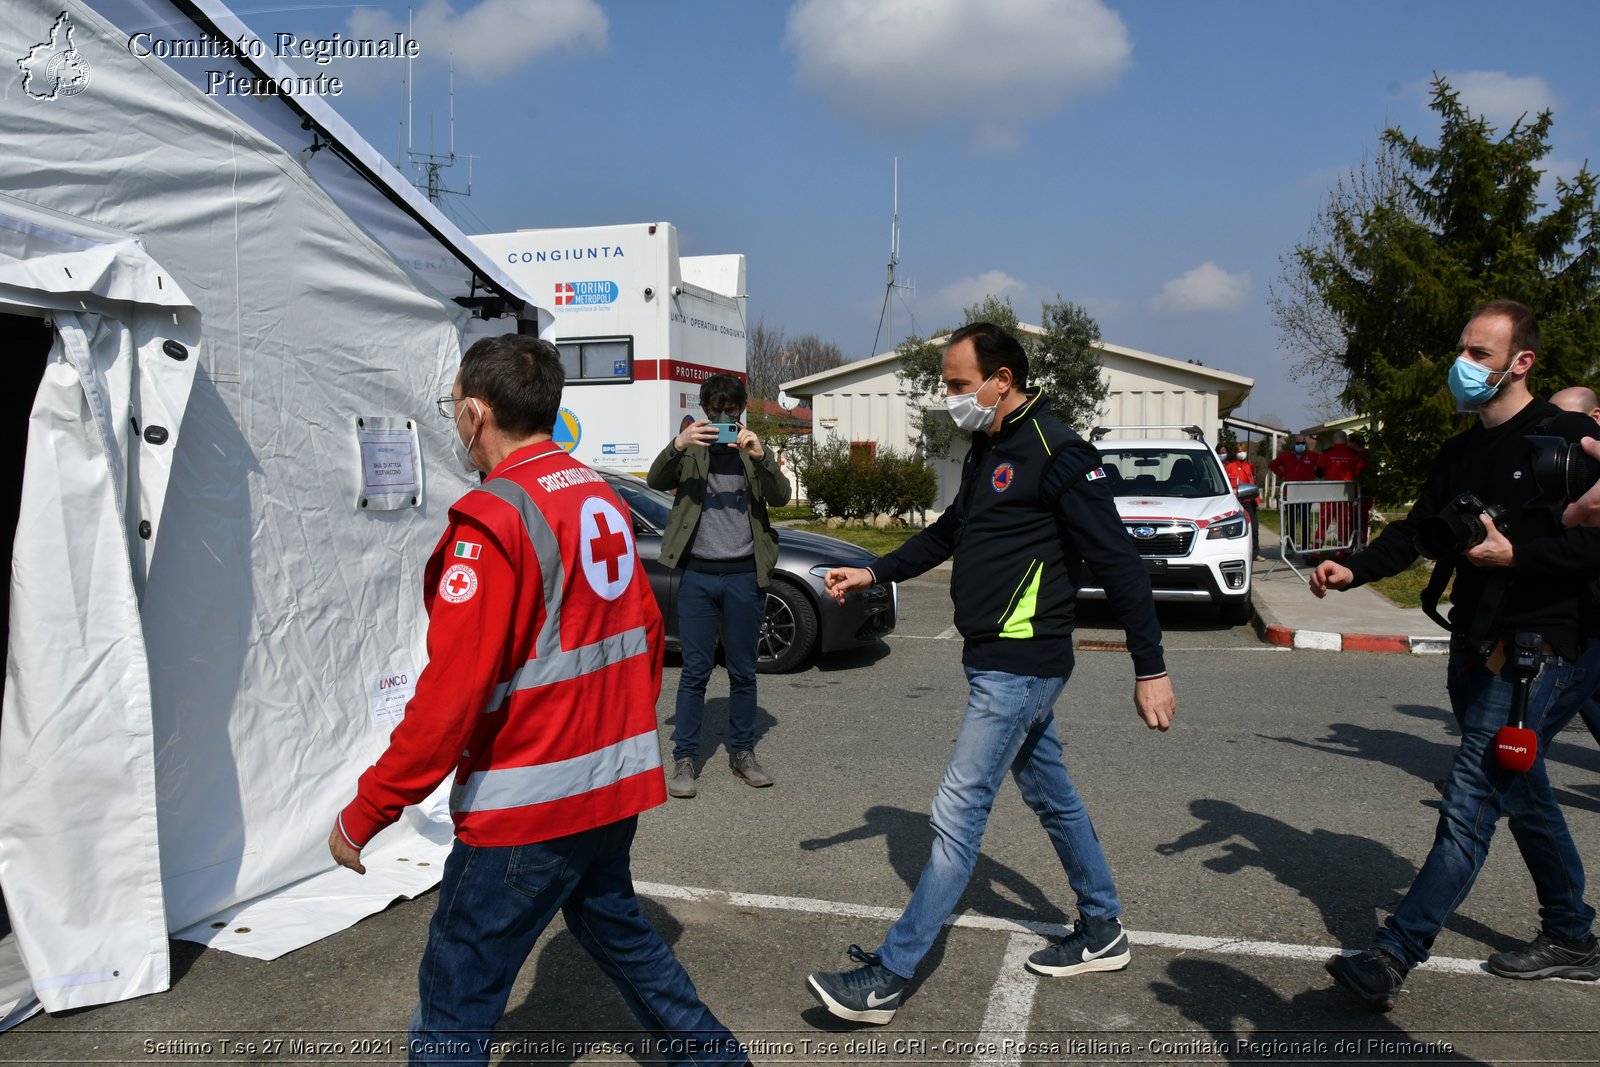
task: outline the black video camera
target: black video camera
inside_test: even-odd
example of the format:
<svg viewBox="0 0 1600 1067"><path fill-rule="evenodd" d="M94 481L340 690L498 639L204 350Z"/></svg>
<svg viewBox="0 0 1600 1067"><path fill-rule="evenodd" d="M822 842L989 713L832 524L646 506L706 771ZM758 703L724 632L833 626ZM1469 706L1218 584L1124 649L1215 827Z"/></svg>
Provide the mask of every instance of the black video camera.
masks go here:
<svg viewBox="0 0 1600 1067"><path fill-rule="evenodd" d="M1421 522L1418 538L1422 555L1436 561L1468 550L1485 539L1486 531L1479 519L1479 515L1487 515L1502 534L1507 534L1507 529L1503 519L1507 509L1499 505L1486 505L1475 493L1465 492L1449 503L1440 513Z"/></svg>
<svg viewBox="0 0 1600 1067"><path fill-rule="evenodd" d="M1530 447L1530 469L1537 495L1528 506L1554 506L1572 502L1600 480L1600 463L1589 456L1578 443L1570 443L1561 437L1544 435L1530 435L1526 439Z"/></svg>

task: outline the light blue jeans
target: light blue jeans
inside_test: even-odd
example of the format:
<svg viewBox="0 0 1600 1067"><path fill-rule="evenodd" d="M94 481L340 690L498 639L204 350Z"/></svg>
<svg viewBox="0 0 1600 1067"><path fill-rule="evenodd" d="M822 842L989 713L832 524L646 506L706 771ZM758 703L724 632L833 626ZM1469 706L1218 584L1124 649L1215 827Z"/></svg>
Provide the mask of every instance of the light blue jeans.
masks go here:
<svg viewBox="0 0 1600 1067"><path fill-rule="evenodd" d="M1082 917L1091 921L1117 918L1121 911L1112 873L1086 810L1068 775L1052 709L1068 678L1038 677L967 668L969 701L952 756L933 802L930 821L934 832L931 854L904 913L891 927L878 954L884 967L908 980L961 898L973 871L992 804L1008 768L1028 805L1038 816L1062 864Z"/></svg>

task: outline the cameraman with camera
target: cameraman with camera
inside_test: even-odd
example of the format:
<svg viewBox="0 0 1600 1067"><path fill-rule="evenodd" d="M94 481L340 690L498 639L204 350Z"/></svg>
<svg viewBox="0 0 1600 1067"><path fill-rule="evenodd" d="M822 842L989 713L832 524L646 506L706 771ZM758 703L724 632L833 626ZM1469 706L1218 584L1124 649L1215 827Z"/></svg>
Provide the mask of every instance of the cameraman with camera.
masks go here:
<svg viewBox="0 0 1600 1067"><path fill-rule="evenodd" d="M1535 884L1542 927L1533 942L1489 956L1488 970L1505 978L1600 978L1600 948L1592 931L1596 911L1583 899L1584 869L1545 772L1542 750L1600 682L1600 641L1586 643L1580 607L1586 578L1600 571L1600 530L1566 529L1560 523L1560 501L1539 492L1533 437L1546 436L1545 451L1598 435L1595 423L1534 398L1526 383L1539 351L1539 330L1531 311L1515 301L1496 300L1476 308L1463 332L1448 383L1462 410L1478 414L1479 424L1445 442L1408 517L1390 524L1369 547L1341 564L1324 560L1310 576L1311 589L1319 597L1404 571L1422 550L1439 561L1424 600L1431 612L1452 570L1451 647L1446 688L1462 737L1444 793L1433 847L1406 895L1365 951L1330 958L1325 966L1337 983L1377 1010L1391 1009L1409 970L1427 959L1434 938L1474 884L1502 811Z"/></svg>

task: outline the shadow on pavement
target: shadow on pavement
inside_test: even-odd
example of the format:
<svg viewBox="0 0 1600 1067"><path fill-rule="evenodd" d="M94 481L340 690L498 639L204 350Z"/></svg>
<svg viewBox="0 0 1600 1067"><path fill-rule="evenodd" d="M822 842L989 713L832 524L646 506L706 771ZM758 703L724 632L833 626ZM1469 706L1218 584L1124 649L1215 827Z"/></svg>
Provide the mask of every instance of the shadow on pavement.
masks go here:
<svg viewBox="0 0 1600 1067"><path fill-rule="evenodd" d="M862 826L827 837L802 840L799 845L803 851L815 851L846 843L884 837L891 866L910 891L914 888L929 858L934 835L927 814L879 804L866 810ZM1067 918L1061 907L1051 902L1028 878L980 851L968 886L957 906L958 914L963 909L990 916L1062 924ZM930 973L935 967L925 964L918 973ZM1041 846L1050 847L1041 830Z"/></svg>
<svg viewBox="0 0 1600 1067"><path fill-rule="evenodd" d="M1416 876L1416 866L1384 845L1362 836L1317 829L1308 832L1271 817L1246 810L1231 802L1199 798L1190 804L1190 812L1203 824L1170 843L1155 847L1158 854L1170 856L1199 847L1222 844L1226 854L1203 861L1203 866L1220 874L1233 874L1248 868L1259 868L1318 908L1326 931L1342 946L1366 947L1378 926L1380 914L1393 909ZM1497 950L1510 948L1521 942L1456 913L1447 921L1446 928ZM1336 879L1329 878L1330 870L1340 872Z"/></svg>
<svg viewBox="0 0 1600 1067"><path fill-rule="evenodd" d="M1286 999L1269 986L1240 969L1216 960L1181 958L1167 964L1168 982L1153 982L1150 989L1161 1002L1175 1008L1197 1026L1210 1033L1216 1052L1174 1056L1178 1060L1202 1060L1221 1054L1230 1063L1338 1061L1349 1062L1480 1062L1453 1052L1422 1055L1385 1055L1388 1045L1421 1043L1387 1017L1359 1005L1346 993L1330 985L1305 991ZM1335 1052L1340 1042L1355 1042L1354 1050ZM1264 1050L1279 1041L1284 1049L1275 1053ZM1324 1053L1313 1047L1320 1042L1328 1047Z"/></svg>

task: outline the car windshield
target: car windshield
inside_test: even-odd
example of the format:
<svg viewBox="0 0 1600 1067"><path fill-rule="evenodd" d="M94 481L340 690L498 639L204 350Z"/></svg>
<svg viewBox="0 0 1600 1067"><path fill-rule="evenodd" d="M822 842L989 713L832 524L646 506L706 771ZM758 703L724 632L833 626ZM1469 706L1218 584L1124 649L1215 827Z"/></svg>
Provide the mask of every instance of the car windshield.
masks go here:
<svg viewBox="0 0 1600 1067"><path fill-rule="evenodd" d="M1206 450L1138 446L1101 448L1102 465L1114 496L1158 496L1194 498L1224 495L1230 491L1216 458Z"/></svg>
<svg viewBox="0 0 1600 1067"><path fill-rule="evenodd" d="M630 477L619 478L607 478L608 482L630 508L647 522L659 530L664 530L673 504L673 497L652 489L637 479Z"/></svg>

